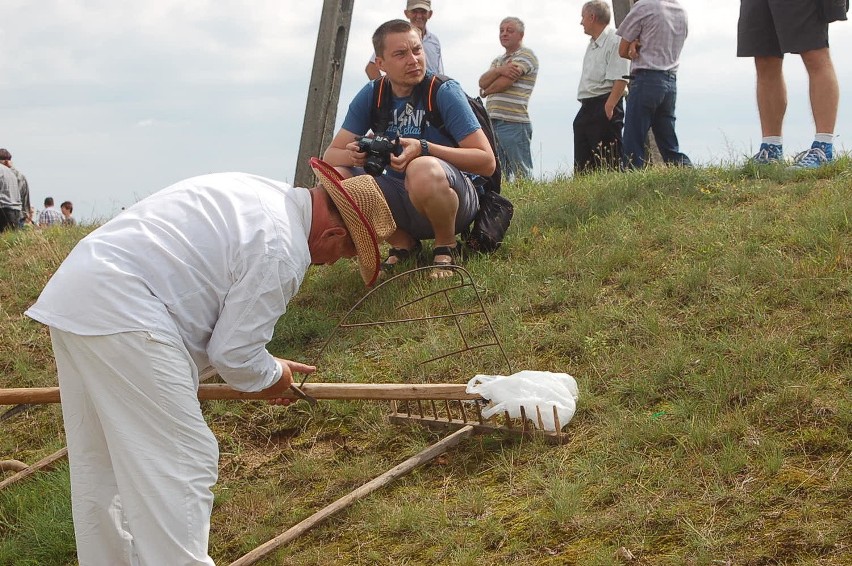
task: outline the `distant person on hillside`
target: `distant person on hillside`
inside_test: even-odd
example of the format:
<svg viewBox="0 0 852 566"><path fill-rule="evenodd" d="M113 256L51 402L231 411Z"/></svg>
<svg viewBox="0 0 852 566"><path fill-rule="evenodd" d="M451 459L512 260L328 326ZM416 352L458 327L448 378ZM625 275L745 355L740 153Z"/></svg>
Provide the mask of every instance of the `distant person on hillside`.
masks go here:
<svg viewBox="0 0 852 566"><path fill-rule="evenodd" d="M198 399L199 376L213 369L236 390L283 394L291 387L294 372L311 374L316 367L272 356L267 349L276 323L301 285L310 264L331 264L344 257L358 257L361 277L367 285L374 283L379 270L379 245L395 228L392 216L374 180L368 175L342 181L330 165L312 162L322 183L310 190L245 173L210 174L182 181L143 199L81 240L59 267L27 315L49 326L57 368L70 467L72 510L80 565L214 565L207 550L219 455L218 443L205 421ZM274 404L288 404L288 399L274 399Z"/></svg>
<svg viewBox="0 0 852 566"><path fill-rule="evenodd" d="M619 56L632 59L630 91L628 95L623 137L623 163L626 168L640 168L646 165L645 144L649 130L653 131L655 139L664 162L671 165L693 166L687 154L681 153L675 127L675 114L677 94L677 71L679 67L681 53L688 31L687 14L678 0L641 0L632 7L615 33L621 37Z"/></svg>
<svg viewBox="0 0 852 566"><path fill-rule="evenodd" d="M422 37L423 49L426 56L426 67L429 72L440 75L444 75L440 41L435 34L427 30L427 21L432 18L431 0L408 0L404 12L406 17L412 25L419 29ZM376 63L376 56L375 51L365 69L368 78L372 80L379 78L381 73Z"/></svg>
<svg viewBox="0 0 852 566"><path fill-rule="evenodd" d="M373 43L379 68L386 73L383 81L369 81L351 101L342 125L324 154L324 159L346 176L364 173L369 153L357 140L372 130L398 141L398 154L387 151L388 166L376 177L394 216L398 229L388 240L392 247L382 266L387 274L421 250L423 239L433 239L431 278L452 277L453 270L441 268L457 263L460 251L455 237L471 224L479 208L479 200L474 181L479 176L492 175L496 167L493 151L460 85L450 78L435 89L434 103L447 129L436 128L426 121L426 91L432 84L433 75L426 70L424 50L419 32L410 22L398 19L383 23L373 34ZM388 124L373 124L374 100L385 101Z"/></svg>
<svg viewBox="0 0 852 566"><path fill-rule="evenodd" d="M820 2L807 1L793 2L774 0L741 0L738 28L737 57L755 57L757 102L762 134L762 144L753 159L754 163L765 164L783 161L783 145L782 128L787 106L786 87L782 71L784 53L799 53L808 73L810 101L816 132L811 148L796 156L793 167L800 169L814 169L834 160L834 134L839 102L839 85L829 51L828 25L820 9Z"/></svg>
<svg viewBox="0 0 852 566"><path fill-rule="evenodd" d="M619 169L621 164L622 146L622 130L624 123L623 97L628 83L624 77L629 73L630 61L618 55L619 40L613 29L608 27L611 20L610 6L602 0L593 0L585 3L581 11L581 23L584 33L591 37L585 53L577 97L582 105L573 122L574 138L574 173L582 173L602 168Z"/></svg>
<svg viewBox="0 0 852 566"><path fill-rule="evenodd" d="M76 220L72 217L73 209L73 204L69 201L64 201L60 206L61 213L63 217L62 224L68 226L72 226L76 225Z"/></svg>
<svg viewBox="0 0 852 566"><path fill-rule="evenodd" d="M19 226L23 226L27 221L28 214L31 209L30 194L27 179L20 171L13 166L11 153L6 149L0 149L0 163L11 169L15 174L17 179L21 202L21 216Z"/></svg>
<svg viewBox="0 0 852 566"><path fill-rule="evenodd" d="M53 225L59 225L63 223L64 217L61 213L54 208L54 201L53 197L46 197L44 200L44 209L39 213L38 222L39 226L46 227Z"/></svg>
<svg viewBox="0 0 852 566"><path fill-rule="evenodd" d="M21 199L17 177L11 167L7 165L8 159L0 159L0 193L0 232L16 229L20 227L22 210L21 205ZM2 150L6 154L0 154L0 158L8 154L7 150Z"/></svg>
<svg viewBox="0 0 852 566"><path fill-rule="evenodd" d="M480 96L487 97L486 106L492 121L498 144L498 155L504 175L510 179L532 177L531 139L533 131L528 110L529 100L536 82L539 65L538 60L532 50L522 45L525 31L524 23L514 16L502 19L499 29L499 40L506 52L493 60L489 69L479 78Z"/></svg>

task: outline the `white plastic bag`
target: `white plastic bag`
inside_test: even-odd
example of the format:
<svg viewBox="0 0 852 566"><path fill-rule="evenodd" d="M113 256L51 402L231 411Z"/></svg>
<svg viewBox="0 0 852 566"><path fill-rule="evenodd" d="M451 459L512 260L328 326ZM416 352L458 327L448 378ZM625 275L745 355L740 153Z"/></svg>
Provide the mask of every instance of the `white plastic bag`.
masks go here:
<svg viewBox="0 0 852 566"><path fill-rule="evenodd" d="M538 405L545 430L555 432L556 426L553 411L555 406L560 426L564 426L574 415L579 394L577 383L571 375L544 371L524 370L508 376L490 375L476 375L467 384L466 393L478 394L491 402L481 414L486 418L505 411L513 418L520 418L522 405L527 417L538 427L536 408Z"/></svg>

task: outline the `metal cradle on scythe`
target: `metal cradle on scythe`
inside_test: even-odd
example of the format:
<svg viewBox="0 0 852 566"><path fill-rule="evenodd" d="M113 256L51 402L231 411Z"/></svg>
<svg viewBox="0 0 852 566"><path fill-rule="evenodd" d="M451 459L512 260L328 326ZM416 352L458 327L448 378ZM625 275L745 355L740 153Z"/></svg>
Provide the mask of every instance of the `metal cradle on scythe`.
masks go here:
<svg viewBox="0 0 852 566"><path fill-rule="evenodd" d="M484 348L496 348L510 375L513 371L511 363L501 343L472 276L465 268L457 265L441 266L441 269L453 271L452 277L446 278L447 284L438 289L432 289L396 307L393 311L398 312L434 297L443 297L446 304L446 312L412 317L402 317L388 320L357 322L348 322L353 314L376 295L387 291L388 287L405 279L428 274L435 266L415 268L389 278L373 288L350 308L323 344L317 356L318 360L341 330L401 324L422 324L431 321L450 320L456 328L462 345L453 351L441 353L418 363L422 365ZM388 396L392 410L388 420L395 424L415 423L435 430L457 430L471 424L475 433L497 432L517 436L537 436L550 443L566 443L569 437L562 431L555 407L553 413L556 431L550 432L545 430L540 409L536 408L536 415L527 415L522 406L520 419L512 419L507 412L487 419L482 416L482 408L486 401L480 395L467 393L462 385L453 391L442 391L439 396L426 389L415 395ZM480 318L487 333L486 340L475 340L467 335L461 322L464 318ZM468 291L473 299L468 307L458 311L453 305L453 295ZM298 388L304 389L309 376L305 376ZM530 418L538 423L538 429L530 425Z"/></svg>

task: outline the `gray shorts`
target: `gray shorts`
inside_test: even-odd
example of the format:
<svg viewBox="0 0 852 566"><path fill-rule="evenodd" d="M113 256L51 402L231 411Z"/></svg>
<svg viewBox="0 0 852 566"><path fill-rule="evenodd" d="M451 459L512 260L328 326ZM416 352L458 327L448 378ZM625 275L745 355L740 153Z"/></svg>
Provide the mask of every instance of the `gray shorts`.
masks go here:
<svg viewBox="0 0 852 566"><path fill-rule="evenodd" d="M428 219L415 209L405 188L405 180L384 174L376 179L383 193L398 227L417 239L434 239L434 231ZM450 186L458 196L459 202L455 225L455 233L459 234L470 225L478 211L479 205L477 192L470 178L455 167L439 159L445 173ZM351 168L354 175L365 174L362 168Z"/></svg>
<svg viewBox="0 0 852 566"><path fill-rule="evenodd" d="M808 0L741 0L738 30L737 57L776 57L783 58L784 53L792 53L796 54L828 47L828 24L823 21L816 1Z"/></svg>

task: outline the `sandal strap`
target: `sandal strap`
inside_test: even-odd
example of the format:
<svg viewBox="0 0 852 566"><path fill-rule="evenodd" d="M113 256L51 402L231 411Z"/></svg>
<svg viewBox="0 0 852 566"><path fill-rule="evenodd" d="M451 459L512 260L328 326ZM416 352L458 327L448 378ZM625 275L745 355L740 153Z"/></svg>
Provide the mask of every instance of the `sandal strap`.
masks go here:
<svg viewBox="0 0 852 566"><path fill-rule="evenodd" d="M449 247L451 246L437 246L433 248L433 255L441 255L456 256L458 250L457 246Z"/></svg>
<svg viewBox="0 0 852 566"><path fill-rule="evenodd" d="M435 246L433 249L433 265L451 265L455 263L459 256L459 251L458 246ZM445 261L438 261L434 259L435 256L442 256L450 256L451 260L449 262Z"/></svg>
<svg viewBox="0 0 852 566"><path fill-rule="evenodd" d="M419 253L422 249L422 243L417 239L414 246L410 249L391 247L388 252L388 256L382 263L382 268L387 269L394 268L398 263L407 261L411 257ZM388 261L391 257L395 257L397 261L393 263L388 263Z"/></svg>

